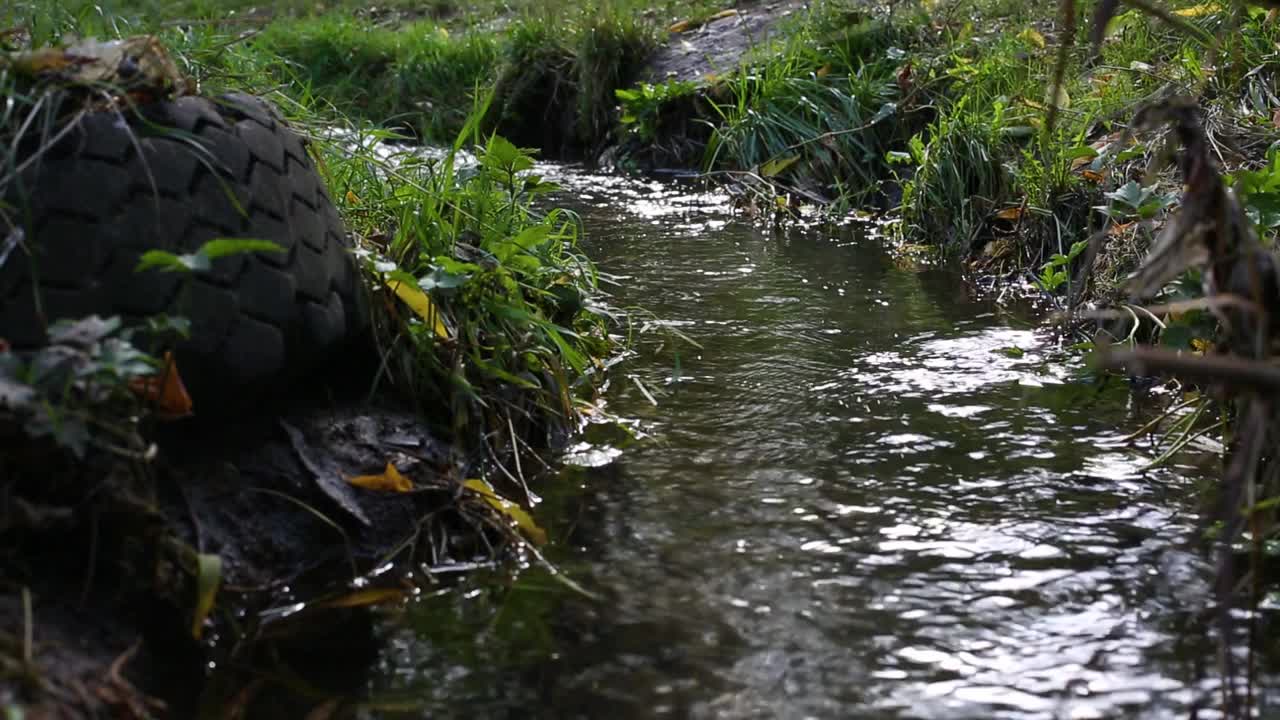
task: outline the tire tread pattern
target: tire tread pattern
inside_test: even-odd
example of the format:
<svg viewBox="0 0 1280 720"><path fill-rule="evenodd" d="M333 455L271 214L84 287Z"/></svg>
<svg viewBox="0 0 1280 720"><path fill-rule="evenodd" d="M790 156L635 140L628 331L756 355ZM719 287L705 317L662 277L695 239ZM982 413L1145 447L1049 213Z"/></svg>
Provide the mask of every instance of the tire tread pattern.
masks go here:
<svg viewBox="0 0 1280 720"><path fill-rule="evenodd" d="M193 388L214 395L222 389L277 380L312 364L330 348L367 328L366 299L345 228L307 152L306 145L265 101L236 93L214 100L194 96L150 104L129 115L105 112L88 114L15 182L23 188L0 188L0 196L26 231L25 251L16 250L0 268L0 336L20 349L46 343L46 324L59 318L115 314L131 319L160 314L187 315L192 321L192 338L178 348L181 371ZM151 248L184 254L217 237L266 239L281 245L285 252L234 255L216 260L211 272L194 274L186 291L180 293L182 278L157 271L134 272L140 256ZM36 292L44 315L37 311Z"/></svg>

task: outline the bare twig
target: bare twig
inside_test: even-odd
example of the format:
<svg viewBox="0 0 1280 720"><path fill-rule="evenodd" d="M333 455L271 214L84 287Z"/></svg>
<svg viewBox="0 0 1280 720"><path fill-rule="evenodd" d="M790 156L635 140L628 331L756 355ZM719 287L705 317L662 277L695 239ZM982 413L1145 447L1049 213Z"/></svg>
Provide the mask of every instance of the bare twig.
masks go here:
<svg viewBox="0 0 1280 720"><path fill-rule="evenodd" d="M1168 374L1193 382L1217 383L1233 389L1250 390L1269 395L1280 395L1280 367L1265 362L1248 360L1226 355L1197 355L1147 347L1138 347L1125 350L1104 350L1099 352L1099 365L1105 369L1124 370L1135 375Z"/></svg>

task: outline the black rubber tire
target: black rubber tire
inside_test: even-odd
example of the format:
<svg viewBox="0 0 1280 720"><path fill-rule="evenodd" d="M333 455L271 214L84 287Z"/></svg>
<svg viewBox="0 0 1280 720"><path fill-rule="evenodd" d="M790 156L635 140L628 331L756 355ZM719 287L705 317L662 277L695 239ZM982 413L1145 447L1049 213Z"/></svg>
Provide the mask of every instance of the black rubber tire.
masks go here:
<svg viewBox="0 0 1280 720"><path fill-rule="evenodd" d="M25 229L25 251L15 250L0 268L0 335L20 350L46 343L46 325L57 318L119 315L132 322L161 313L189 317L192 337L177 348L179 368L199 401L225 389L259 386L313 365L325 352L367 328L368 314L361 278L342 222L301 140L263 99L232 94L215 100L193 96L147 104L134 111L89 113L1 193L17 225ZM141 254L155 248L187 254L213 238L255 238L277 242L286 251L234 255L216 260L211 270L190 276L185 294L181 274L136 270ZM45 314L38 313L37 291ZM10 228L0 228L2 242Z"/></svg>

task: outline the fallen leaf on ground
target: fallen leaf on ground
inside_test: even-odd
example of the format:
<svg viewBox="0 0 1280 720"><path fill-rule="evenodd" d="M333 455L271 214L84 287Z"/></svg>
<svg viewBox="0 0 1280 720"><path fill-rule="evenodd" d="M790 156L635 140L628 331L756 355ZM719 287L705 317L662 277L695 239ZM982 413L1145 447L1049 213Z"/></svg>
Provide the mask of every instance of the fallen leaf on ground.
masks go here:
<svg viewBox="0 0 1280 720"><path fill-rule="evenodd" d="M672 33L679 33L684 32L689 29L691 23L687 20L683 20L672 24L668 27L668 31Z"/></svg>
<svg viewBox="0 0 1280 720"><path fill-rule="evenodd" d="M1126 223L1118 223L1111 226L1107 232L1108 235L1112 237L1117 237L1123 234L1132 228L1136 226L1137 222L1128 222Z"/></svg>
<svg viewBox="0 0 1280 720"><path fill-rule="evenodd" d="M717 20L739 15L738 9L727 9L714 14L707 18L707 23L713 22Z"/></svg>
<svg viewBox="0 0 1280 720"><path fill-rule="evenodd" d="M535 523L530 515L516 503L507 500L496 494L486 482L480 479L469 479L464 482L464 487L480 495L494 508L514 522L531 542L537 545L545 544L547 540L546 533Z"/></svg>
<svg viewBox="0 0 1280 720"><path fill-rule="evenodd" d="M395 602L403 599L406 595L404 590L396 588L365 588L320 603L320 607L331 608L345 608L369 606Z"/></svg>
<svg viewBox="0 0 1280 720"><path fill-rule="evenodd" d="M388 462L383 473L374 475L364 475L347 478L348 483L354 486L374 491L397 492L411 492L414 488L412 482L403 476L392 463Z"/></svg>
<svg viewBox="0 0 1280 720"><path fill-rule="evenodd" d="M192 415L193 403L178 371L175 358L171 352L166 352L164 356L164 366L160 374L133 378L129 381L129 389L140 398L151 405L156 416L163 420L174 420Z"/></svg>

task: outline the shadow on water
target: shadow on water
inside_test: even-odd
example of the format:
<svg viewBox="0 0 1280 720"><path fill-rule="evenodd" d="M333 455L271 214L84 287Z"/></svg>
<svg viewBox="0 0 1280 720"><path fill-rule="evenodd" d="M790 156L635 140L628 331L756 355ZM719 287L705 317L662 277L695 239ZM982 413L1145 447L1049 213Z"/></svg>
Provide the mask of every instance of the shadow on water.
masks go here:
<svg viewBox="0 0 1280 720"><path fill-rule="evenodd" d="M614 369L607 397L612 412L637 421L649 439L629 441L615 428L595 427L543 489L548 495L536 514L557 539L551 558L603 599L585 600L537 570L504 584L485 577L417 603L383 629L389 640L372 684L374 698L412 700L414 717L699 718L1048 718L1183 717L1213 691L1197 668L1212 661L1212 645L1193 627L1205 595L1205 569L1191 546L1196 524L1189 489L1212 469L1209 460L1188 455L1170 470L1145 470L1152 454L1121 439L1145 412L1120 384L1096 386L1076 357L1047 345L1026 320L974 299L955 273L900 263L877 241L849 232L798 230L771 235L725 216L726 199L656 184L569 174L561 201L582 212L589 251L617 281L615 302L642 307L698 344L694 347L658 331L642 335L634 358Z"/></svg>

